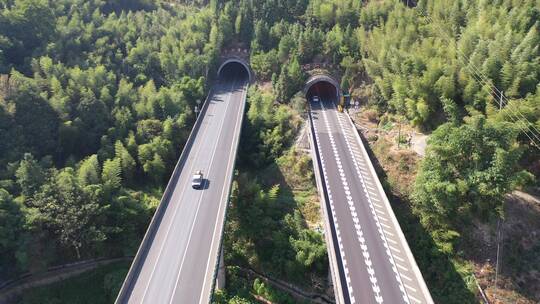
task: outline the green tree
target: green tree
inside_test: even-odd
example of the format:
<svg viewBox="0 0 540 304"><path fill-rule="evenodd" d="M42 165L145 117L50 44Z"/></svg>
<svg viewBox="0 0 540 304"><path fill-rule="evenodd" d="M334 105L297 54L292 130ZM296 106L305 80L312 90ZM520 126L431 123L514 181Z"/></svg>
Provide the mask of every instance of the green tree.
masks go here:
<svg viewBox="0 0 540 304"><path fill-rule="evenodd" d="M58 135L59 123L59 116L40 93L37 84L34 80L26 78L16 72L11 76L19 83L16 92L8 99L8 103L13 105L15 109L14 120L15 125L21 129L26 150L37 156L40 156L54 153L56 149L56 139Z"/></svg>
<svg viewBox="0 0 540 304"><path fill-rule="evenodd" d="M80 93L82 94L79 104L77 106L77 113L80 120L76 120L81 130L85 130L85 135L82 139L82 151L86 152L91 151L96 151L99 146L99 140L105 131L108 124L109 114L106 106L102 101L98 100L92 91L88 90L84 90Z"/></svg>
<svg viewBox="0 0 540 304"><path fill-rule="evenodd" d="M414 207L424 225L433 229L440 227L451 227L459 223L468 223L470 218L476 216L485 219L502 215L502 204L504 195L514 188L517 182L530 174L520 169L518 163L522 151L516 144L516 132L509 123L499 123L487 120L482 116L475 116L466 119L466 123L460 126L445 124L441 126L432 134L428 143L428 149L415 182L414 195Z"/></svg>
<svg viewBox="0 0 540 304"><path fill-rule="evenodd" d="M10 1L10 5L3 3L4 8L0 14L3 20L0 24L4 26L2 33L5 40L4 43L8 46L4 51L4 55L8 61L17 66L22 65L26 57L27 57L38 48L43 47L53 36L56 30L54 13L47 0L19 0L15 1Z"/></svg>
<svg viewBox="0 0 540 304"><path fill-rule="evenodd" d="M77 173L78 181L82 186L93 185L100 183L100 166L97 155L95 154L88 157L84 160L81 163Z"/></svg>
<svg viewBox="0 0 540 304"><path fill-rule="evenodd" d="M0 188L0 253L0 264L3 270L14 270L15 257L14 252L18 249L20 241L20 236L23 229L23 215L20 206L14 201L12 196L4 189Z"/></svg>
<svg viewBox="0 0 540 304"><path fill-rule="evenodd" d="M108 159L104 162L101 177L103 183L106 189L110 191L114 190L119 189L122 183L122 169L120 159Z"/></svg>
<svg viewBox="0 0 540 304"><path fill-rule="evenodd" d="M81 259L81 248L88 245L95 245L105 239L105 235L102 229L96 221L102 210L98 203L86 192L79 185L72 168L66 168L52 178L51 181L43 185L39 192L32 199L32 205L38 209L40 214L40 220L46 226L51 228L58 237L61 244L74 249L78 259Z"/></svg>
<svg viewBox="0 0 540 304"><path fill-rule="evenodd" d="M124 146L121 141L117 140L115 144L115 155L116 159L120 162L122 175L123 179L128 182L132 182L135 174L136 168L136 162L129 152Z"/></svg>
<svg viewBox="0 0 540 304"><path fill-rule="evenodd" d="M278 72L279 62L276 50L272 50L266 53L261 53L253 54L250 58L251 68L256 72L257 76L264 80L270 80L271 75Z"/></svg>
<svg viewBox="0 0 540 304"><path fill-rule="evenodd" d="M223 40L225 41L229 41L233 36L234 31L233 27L233 23L230 15L226 13L223 13L219 15L218 25L221 30L223 34ZM228 5L230 2L226 4Z"/></svg>
<svg viewBox="0 0 540 304"><path fill-rule="evenodd" d="M144 171L150 175L150 177L154 180L156 184L159 184L163 179L165 171L166 170L165 163L160 155L156 153L150 161L146 162L143 166Z"/></svg>
<svg viewBox="0 0 540 304"><path fill-rule="evenodd" d="M324 241L321 235L314 231L305 229L300 231L298 240L291 236L290 241L293 247L296 252L296 260L303 265L308 268L314 266L320 270L322 270L326 263L326 259L327 255L326 248Z"/></svg>
<svg viewBox="0 0 540 304"><path fill-rule="evenodd" d="M21 161L17 170L15 174L17 183L20 186L22 195L30 196L36 192L41 186L45 180L45 174L44 170L38 162L34 158L31 153L25 153L24 157Z"/></svg>
<svg viewBox="0 0 540 304"><path fill-rule="evenodd" d="M274 85L277 92L277 96L278 100L284 102L289 100L294 94L302 89L302 85L304 84L305 76L300 65L298 60L295 58L290 60L287 66L282 69L277 81Z"/></svg>

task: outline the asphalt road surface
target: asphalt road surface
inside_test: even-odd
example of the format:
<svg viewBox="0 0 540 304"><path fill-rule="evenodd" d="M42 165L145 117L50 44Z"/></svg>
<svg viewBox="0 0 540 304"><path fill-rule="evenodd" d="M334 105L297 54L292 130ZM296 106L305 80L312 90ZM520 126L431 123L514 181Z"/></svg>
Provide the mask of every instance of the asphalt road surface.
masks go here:
<svg viewBox="0 0 540 304"><path fill-rule="evenodd" d="M322 179L326 186L330 209L328 214L335 227L336 256L339 260L342 282L345 303L407 303L416 304L433 302L401 231L390 206L383 198L384 194L373 171L369 167L369 161L362 151L358 137L346 114L338 112L333 102L322 99L318 102L310 101L310 111L323 174Z"/></svg>
<svg viewBox="0 0 540 304"><path fill-rule="evenodd" d="M238 74L232 74L214 86L207 110L191 146L185 148L189 153L180 173L171 183L174 187L168 204L140 268L131 281L125 283L126 296L118 299L118 303L208 303L211 295L223 227L225 210L227 205L241 124L248 82L246 78ZM196 190L191 187L192 174L198 170L202 170L204 177L202 189Z"/></svg>

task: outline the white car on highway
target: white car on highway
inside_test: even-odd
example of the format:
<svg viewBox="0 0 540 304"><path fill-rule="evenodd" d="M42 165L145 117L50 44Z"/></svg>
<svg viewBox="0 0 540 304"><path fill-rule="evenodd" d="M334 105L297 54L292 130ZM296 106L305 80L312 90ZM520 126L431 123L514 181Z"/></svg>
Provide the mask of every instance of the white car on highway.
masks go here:
<svg viewBox="0 0 540 304"><path fill-rule="evenodd" d="M195 189L200 189L203 185L203 174L201 170L199 170L195 172L192 179L192 187Z"/></svg>

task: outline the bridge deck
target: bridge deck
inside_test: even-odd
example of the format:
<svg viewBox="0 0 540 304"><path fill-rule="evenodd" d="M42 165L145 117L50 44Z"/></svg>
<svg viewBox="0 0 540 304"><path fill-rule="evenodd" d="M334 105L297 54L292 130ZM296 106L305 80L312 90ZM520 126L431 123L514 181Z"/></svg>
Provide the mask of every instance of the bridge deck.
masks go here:
<svg viewBox="0 0 540 304"><path fill-rule="evenodd" d="M174 174L170 182L170 195L165 193L162 203L167 205L159 219L153 221L155 232L147 235L148 240L141 245L138 255L118 298L116 303L208 303L211 295L217 264L225 215L233 172L246 98L247 80L239 77L232 77L215 85L200 123L199 128L192 133L193 141L187 143L183 153L187 156L181 162L178 174ZM191 187L192 174L197 170L202 170L204 176L203 189L197 191Z"/></svg>
<svg viewBox="0 0 540 304"><path fill-rule="evenodd" d="M341 274L333 276L340 278L344 303L411 303L416 304L433 302L383 190L360 140L346 114L338 112L333 102L324 99L320 102L310 102L310 117L314 133L314 141L317 148L320 167L322 175L321 179L325 186L328 210L328 221L332 222L334 241L334 248L330 248L337 260L337 269Z"/></svg>

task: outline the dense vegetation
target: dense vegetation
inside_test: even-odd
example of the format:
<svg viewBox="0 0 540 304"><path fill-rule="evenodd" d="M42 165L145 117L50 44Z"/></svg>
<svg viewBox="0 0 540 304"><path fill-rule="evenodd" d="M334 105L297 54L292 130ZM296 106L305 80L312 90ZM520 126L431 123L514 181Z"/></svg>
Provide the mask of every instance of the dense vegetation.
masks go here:
<svg viewBox="0 0 540 304"><path fill-rule="evenodd" d="M378 26L359 30L366 71L376 84L373 102L382 111L389 111L405 117L414 125L427 130L436 129L430 141L427 156L422 165L416 183L414 208L430 230L455 228L471 222L471 216L487 219L502 216L501 207L504 193L531 180L532 176L522 169L535 170L534 163L538 161L539 151L533 144L531 133L526 130L540 127L540 91L538 86L540 78L540 25L539 21L540 9L537 1L524 1L517 5L511 1L455 1L451 5L442 1L424 2L414 9L408 9L401 5L369 5L365 9L378 18L371 21L387 20ZM498 111L500 94L491 84L504 92L503 111Z"/></svg>
<svg viewBox="0 0 540 304"><path fill-rule="evenodd" d="M310 178L307 161L288 149L298 128L290 109L302 110L303 97L298 94L307 75L301 66L314 62L326 62L338 66L344 91L362 88L369 106L381 113L391 113L420 129L433 132L412 193L411 209L437 245L434 250L449 257L458 254L455 246L474 220L491 221L504 216L502 205L504 193L531 182L540 171L539 153L527 128L540 129L540 3L536 0L418 1L417 7L407 7L404 1L302 0L178 1L70 0L0 0L0 233L0 279L73 259L131 253L135 250L193 122L195 103L203 98L222 47L243 46L251 50L251 65L261 82L271 82L273 93L250 90L250 105L242 137L240 171L236 183L228 225L228 262L260 269L301 284L302 280L295 276L303 270L321 274L325 263L320 235L306 227L305 219L297 212L298 194L286 187L292 183L307 185ZM427 281L437 301L451 303L460 299L444 288L445 280ZM438 277L437 265L422 268L428 278ZM297 172L268 182L263 176L275 176L286 169ZM429 265L429 255L418 255L419 265ZM504 91L502 110L498 110L501 96L490 84ZM286 181L292 176L303 176L304 180ZM269 239L263 231L275 232ZM275 106L276 101L290 105Z"/></svg>
<svg viewBox="0 0 540 304"><path fill-rule="evenodd" d="M24 271L38 271L49 265L89 257L134 254L151 215L160 198L162 189L186 139L195 117L192 109L198 100L205 99L205 72L214 66L223 40L212 10L183 7L174 9L132 1L64 1L19 0L0 2L0 73L4 73L0 98L0 257L1 277L5 278ZM148 10L129 11L143 8Z"/></svg>
<svg viewBox="0 0 540 304"><path fill-rule="evenodd" d="M243 16L235 18L242 27L236 33L245 33L240 38L251 46L251 64L261 80L271 80L277 101L288 101L302 86L294 80L304 76L299 66L313 62L329 62L341 67L343 88L352 90L363 85L369 105L381 113L390 113L418 128L433 133L428 146L427 156L420 167L412 196L412 210L435 243L435 248L426 247L421 250L435 250L451 258L460 255L460 234L466 234L476 220L494 222L505 215L502 207L504 195L517 187L530 184L538 174L539 150L535 146L540 140L540 48L540 6L537 0L508 1L420 1L416 7L409 7L398 1L369 1L364 5L351 1L293 1L286 4L289 13L280 15L281 3L262 1L253 6L241 1L239 11ZM437 279L430 282L435 298L444 303L471 299L460 295L459 287L454 289L442 288L446 283ZM428 278L436 277L439 270L427 261L420 261ZM253 24L245 23L243 18L253 18ZM429 259L431 255L419 255L420 259Z"/></svg>

